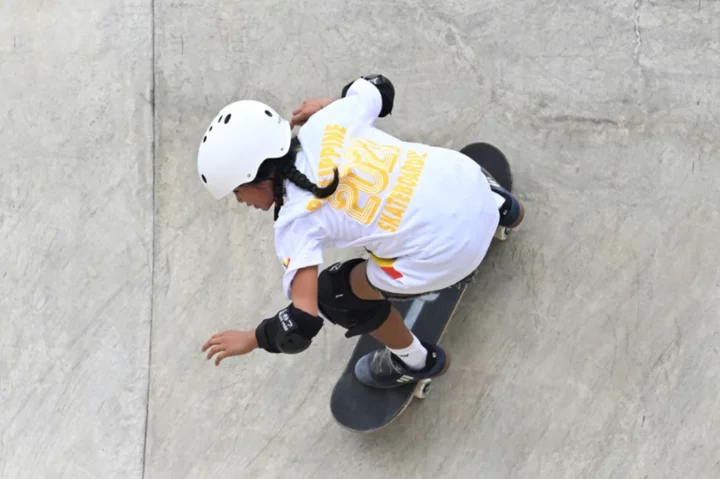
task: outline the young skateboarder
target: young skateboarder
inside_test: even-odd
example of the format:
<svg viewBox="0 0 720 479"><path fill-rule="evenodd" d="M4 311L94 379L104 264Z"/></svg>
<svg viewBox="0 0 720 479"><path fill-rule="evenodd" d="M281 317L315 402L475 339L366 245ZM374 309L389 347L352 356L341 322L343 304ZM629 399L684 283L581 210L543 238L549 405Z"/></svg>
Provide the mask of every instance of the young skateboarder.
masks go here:
<svg viewBox="0 0 720 479"><path fill-rule="evenodd" d="M374 122L392 112L395 95L393 84L381 75L366 75L345 86L339 100L317 99L304 102L289 123L270 106L249 99L227 105L212 119L201 140L198 155L198 175L211 195L219 200L233 192L239 202L263 210L274 209L276 253L284 266L283 290L291 304L249 331L227 331L213 335L202 348L216 362L260 348L272 353L296 354L308 348L324 323L322 317L346 329L346 337L368 333L387 347L360 358L354 371L359 380L370 387L389 388L445 373L450 360L441 347L421 341L410 332L389 299L408 299L470 281L488 249L498 224L514 228L523 220L523 205L511 194L494 183L473 160L457 151L401 140L374 127ZM371 260L357 258L335 264L320 271L324 248L365 247ZM492 190L507 199L499 211ZM295 138L291 133L294 126L302 126Z"/></svg>

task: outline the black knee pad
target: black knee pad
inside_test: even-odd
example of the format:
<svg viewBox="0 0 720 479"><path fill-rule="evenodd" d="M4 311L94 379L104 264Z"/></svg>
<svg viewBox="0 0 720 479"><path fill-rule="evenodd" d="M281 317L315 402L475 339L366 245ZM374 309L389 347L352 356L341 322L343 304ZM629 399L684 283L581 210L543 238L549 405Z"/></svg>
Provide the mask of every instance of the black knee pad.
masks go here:
<svg viewBox="0 0 720 479"><path fill-rule="evenodd" d="M329 321L348 330L345 335L349 338L357 335L370 333L382 325L389 315L391 308L391 303L387 299L377 300L366 300L358 298L351 290L350 281L350 273L353 268L364 261L361 257L344 262L338 262L322 271L319 277L318 302L321 313Z"/></svg>

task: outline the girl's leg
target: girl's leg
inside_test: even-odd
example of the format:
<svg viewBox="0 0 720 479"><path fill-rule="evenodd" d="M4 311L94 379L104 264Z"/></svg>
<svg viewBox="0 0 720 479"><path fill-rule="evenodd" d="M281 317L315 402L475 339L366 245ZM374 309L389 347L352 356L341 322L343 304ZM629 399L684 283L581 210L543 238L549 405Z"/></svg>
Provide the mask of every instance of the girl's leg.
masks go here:
<svg viewBox="0 0 720 479"><path fill-rule="evenodd" d="M403 322L403 318L393 305L386 321L378 328L369 334L390 349L401 349L409 347L413 342L413 335ZM376 300L383 299L382 295L373 288L368 281L366 272L367 262L362 262L350 272L350 284L353 292L359 299Z"/></svg>
<svg viewBox="0 0 720 479"><path fill-rule="evenodd" d="M370 353L357 362L355 372L360 381L370 386L383 388L399 386L425 378L444 374L449 365L449 359L441 348L420 341L405 325L402 317L395 307L391 307L388 317L380 326L369 334L378 341L386 346L386 349ZM363 262L353 268L350 274L350 285L354 294L360 299L375 300L384 298L368 282L366 272L367 262Z"/></svg>

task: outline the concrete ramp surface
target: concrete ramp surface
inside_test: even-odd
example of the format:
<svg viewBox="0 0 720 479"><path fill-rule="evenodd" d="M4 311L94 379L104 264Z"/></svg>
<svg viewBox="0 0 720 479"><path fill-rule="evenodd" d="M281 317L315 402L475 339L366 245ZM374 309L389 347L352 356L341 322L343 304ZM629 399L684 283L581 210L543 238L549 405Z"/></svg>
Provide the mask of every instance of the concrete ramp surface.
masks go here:
<svg viewBox="0 0 720 479"><path fill-rule="evenodd" d="M720 91L720 1L556 1L324 1L6 0L0 10L0 479L348 478L713 479L720 477ZM394 113L377 125L404 138L454 148L484 140L505 150L514 167L516 191L528 210L522 227L489 254L481 277L469 290L441 344L453 354L454 364L425 401L416 401L392 426L372 435L351 434L335 425L329 410L329 394L355 343L327 324L310 350L294 357L257 352L213 366L199 349L210 334L227 329L250 329L286 304L280 289L282 269L274 255L272 215L241 207L232 199L214 203L197 179L195 154L208 120L225 104L246 97L269 102L287 117L307 97L337 96L345 83L370 72L390 77L398 90ZM356 255L358 251L327 251L325 263Z"/></svg>

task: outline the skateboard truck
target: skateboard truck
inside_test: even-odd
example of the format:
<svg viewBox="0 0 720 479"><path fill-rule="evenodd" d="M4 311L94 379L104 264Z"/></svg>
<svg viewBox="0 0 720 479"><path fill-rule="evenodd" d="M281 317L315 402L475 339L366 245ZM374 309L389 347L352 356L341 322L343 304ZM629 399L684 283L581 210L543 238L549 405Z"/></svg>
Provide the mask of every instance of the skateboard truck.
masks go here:
<svg viewBox="0 0 720 479"><path fill-rule="evenodd" d="M496 229L494 236L497 239L503 241L507 239L510 232L508 228L499 225ZM494 191L492 191L493 196L496 204L499 210L504 204L506 200L503 196L499 194Z"/></svg>
<svg viewBox="0 0 720 479"><path fill-rule="evenodd" d="M497 240L503 241L507 239L509 234L511 230L506 227L500 226L499 225L496 229L494 236Z"/></svg>

